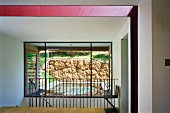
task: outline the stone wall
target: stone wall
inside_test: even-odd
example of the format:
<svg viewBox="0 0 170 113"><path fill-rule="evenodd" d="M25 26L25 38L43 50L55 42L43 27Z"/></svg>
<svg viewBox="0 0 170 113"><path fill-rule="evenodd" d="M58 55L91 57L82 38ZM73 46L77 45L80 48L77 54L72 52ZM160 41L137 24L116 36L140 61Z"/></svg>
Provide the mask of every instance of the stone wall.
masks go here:
<svg viewBox="0 0 170 113"><path fill-rule="evenodd" d="M109 78L109 64L104 62L105 61L96 60L92 61L92 68L91 65L90 60L86 59L51 59L47 62L47 66L46 68L47 72L49 72L51 76L52 76L57 79L62 79L60 80L66 79L71 81L74 80L82 80L86 81L91 80L91 73L92 75L92 80L102 80L100 81L108 80ZM45 70L44 66L43 65L43 70Z"/></svg>

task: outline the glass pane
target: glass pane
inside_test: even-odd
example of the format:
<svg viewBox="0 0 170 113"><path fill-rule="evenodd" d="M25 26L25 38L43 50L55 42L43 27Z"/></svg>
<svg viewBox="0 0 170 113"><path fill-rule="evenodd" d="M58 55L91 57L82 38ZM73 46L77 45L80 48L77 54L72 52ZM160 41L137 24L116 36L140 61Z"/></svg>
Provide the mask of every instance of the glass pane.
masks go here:
<svg viewBox="0 0 170 113"><path fill-rule="evenodd" d="M38 95L38 96L42 95L45 96L46 88L46 65L45 61L46 63L45 58L45 43L34 43L38 48L39 52L38 50L38 69L37 67L38 72L37 83L38 91L37 89Z"/></svg>
<svg viewBox="0 0 170 113"><path fill-rule="evenodd" d="M25 91L26 95L29 95L30 93L35 91L34 87L33 87L36 82L35 79L37 76L37 55L38 49L34 46L31 44L26 43L25 46L25 71L26 69L25 76L25 82L26 86ZM31 82L32 84L32 85L30 84Z"/></svg>
<svg viewBox="0 0 170 113"><path fill-rule="evenodd" d="M28 78L35 78L36 77L36 73L37 61L37 54L32 53L28 52L27 55L27 74Z"/></svg>
<svg viewBox="0 0 170 113"><path fill-rule="evenodd" d="M90 94L90 80L91 75L90 64L91 51L90 53L90 43L47 43L47 60L48 58L47 65L47 89L50 93L46 95L68 96L89 96Z"/></svg>
<svg viewBox="0 0 170 113"><path fill-rule="evenodd" d="M44 89L41 86L40 82L42 82L37 78L41 77L43 69L42 69L40 65L41 65L40 53L41 49L44 44L42 43L25 43L25 62L26 60L25 67L25 71L26 69L25 76L25 95L30 96L39 96L39 93L40 89Z"/></svg>
<svg viewBox="0 0 170 113"><path fill-rule="evenodd" d="M106 92L111 89L110 84L110 77L111 73L110 71L111 67L110 56L111 53L109 52L111 47L110 48L111 44L112 43L92 43L92 82L93 86L97 86L98 91L96 92L98 93L91 95L94 96L103 96L105 92Z"/></svg>
<svg viewBox="0 0 170 113"><path fill-rule="evenodd" d="M26 56L26 75L25 73L26 95L29 96L42 96L40 95L47 96L74 96L78 97L99 96L103 96L105 92L107 93L111 92L112 88L112 70L111 47L111 43L69 43L26 43L25 50Z"/></svg>

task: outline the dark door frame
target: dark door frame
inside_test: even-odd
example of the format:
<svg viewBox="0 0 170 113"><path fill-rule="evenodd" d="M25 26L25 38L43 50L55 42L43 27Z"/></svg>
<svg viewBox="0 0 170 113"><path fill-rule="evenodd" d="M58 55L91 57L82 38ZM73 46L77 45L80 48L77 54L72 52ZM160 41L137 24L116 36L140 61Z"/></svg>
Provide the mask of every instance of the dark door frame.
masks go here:
<svg viewBox="0 0 170 113"><path fill-rule="evenodd" d="M138 6L134 6L128 16L130 17L131 33L131 113L138 113Z"/></svg>

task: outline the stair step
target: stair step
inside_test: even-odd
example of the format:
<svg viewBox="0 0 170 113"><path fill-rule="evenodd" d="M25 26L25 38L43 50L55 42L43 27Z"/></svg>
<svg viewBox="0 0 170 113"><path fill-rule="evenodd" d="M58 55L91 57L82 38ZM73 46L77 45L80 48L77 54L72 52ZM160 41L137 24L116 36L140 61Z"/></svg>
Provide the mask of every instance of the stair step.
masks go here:
<svg viewBox="0 0 170 113"><path fill-rule="evenodd" d="M115 108L106 108L104 109L106 113L119 113L119 111Z"/></svg>
<svg viewBox="0 0 170 113"><path fill-rule="evenodd" d="M107 98L118 98L118 95L104 95L105 100Z"/></svg>

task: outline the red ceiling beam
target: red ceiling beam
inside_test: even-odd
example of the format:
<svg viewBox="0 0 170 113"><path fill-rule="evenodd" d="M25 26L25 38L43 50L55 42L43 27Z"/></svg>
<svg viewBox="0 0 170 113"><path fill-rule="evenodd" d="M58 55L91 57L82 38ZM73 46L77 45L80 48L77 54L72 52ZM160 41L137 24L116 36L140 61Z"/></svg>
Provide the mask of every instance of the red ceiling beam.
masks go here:
<svg viewBox="0 0 170 113"><path fill-rule="evenodd" d="M6 6L4 6L0 5L0 16L37 16L44 17L66 16L127 16L131 10L132 8L132 6L54 6L36 5L38 6L30 5L26 6L22 5Z"/></svg>

